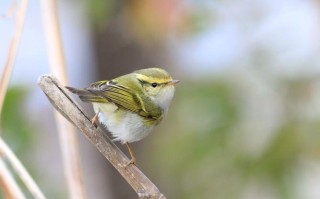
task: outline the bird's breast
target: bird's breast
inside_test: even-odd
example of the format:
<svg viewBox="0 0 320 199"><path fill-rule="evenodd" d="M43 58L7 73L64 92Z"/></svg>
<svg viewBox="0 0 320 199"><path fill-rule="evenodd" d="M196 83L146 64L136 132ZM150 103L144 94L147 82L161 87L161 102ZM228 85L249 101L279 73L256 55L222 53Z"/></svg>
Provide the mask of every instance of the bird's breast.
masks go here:
<svg viewBox="0 0 320 199"><path fill-rule="evenodd" d="M93 103L94 112L99 113L99 121L106 126L113 136L115 141L119 141L123 143L129 142L129 143L141 140L142 139L147 136L152 129L155 124L147 123L144 118L133 112L119 108L112 103Z"/></svg>

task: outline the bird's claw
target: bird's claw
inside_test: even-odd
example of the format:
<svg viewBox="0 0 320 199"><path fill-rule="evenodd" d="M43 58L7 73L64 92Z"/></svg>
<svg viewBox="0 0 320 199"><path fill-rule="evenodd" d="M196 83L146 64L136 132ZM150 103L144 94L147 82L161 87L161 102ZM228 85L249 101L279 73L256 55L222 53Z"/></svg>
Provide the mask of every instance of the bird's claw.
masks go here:
<svg viewBox="0 0 320 199"><path fill-rule="evenodd" d="M136 165L136 158L134 157L132 157L130 161L125 165L125 168L132 164L135 165Z"/></svg>
<svg viewBox="0 0 320 199"><path fill-rule="evenodd" d="M91 122L94 126L96 129L98 126L98 114L96 114L91 120Z"/></svg>

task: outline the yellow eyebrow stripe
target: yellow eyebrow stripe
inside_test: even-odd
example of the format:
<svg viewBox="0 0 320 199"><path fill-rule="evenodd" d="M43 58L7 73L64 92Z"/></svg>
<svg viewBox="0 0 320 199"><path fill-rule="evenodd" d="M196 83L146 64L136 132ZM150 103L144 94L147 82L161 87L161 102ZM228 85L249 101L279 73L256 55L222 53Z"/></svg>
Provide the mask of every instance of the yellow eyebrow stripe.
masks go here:
<svg viewBox="0 0 320 199"><path fill-rule="evenodd" d="M136 74L137 79L142 80L140 81L151 83L155 82L160 84L165 83L166 83L172 80L172 78L162 78L154 77L150 77L140 74Z"/></svg>

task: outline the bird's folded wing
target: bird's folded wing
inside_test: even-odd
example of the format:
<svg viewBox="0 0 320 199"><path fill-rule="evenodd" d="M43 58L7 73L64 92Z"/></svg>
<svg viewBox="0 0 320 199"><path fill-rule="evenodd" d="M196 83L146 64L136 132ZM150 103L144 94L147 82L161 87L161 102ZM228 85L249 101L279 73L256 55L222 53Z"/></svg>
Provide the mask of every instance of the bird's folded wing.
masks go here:
<svg viewBox="0 0 320 199"><path fill-rule="evenodd" d="M147 115L145 108L141 99L134 93L129 89L123 86L101 81L102 82L97 82L92 84L87 90L97 95L105 98L109 101L122 108L135 112L139 114L143 114L141 116Z"/></svg>

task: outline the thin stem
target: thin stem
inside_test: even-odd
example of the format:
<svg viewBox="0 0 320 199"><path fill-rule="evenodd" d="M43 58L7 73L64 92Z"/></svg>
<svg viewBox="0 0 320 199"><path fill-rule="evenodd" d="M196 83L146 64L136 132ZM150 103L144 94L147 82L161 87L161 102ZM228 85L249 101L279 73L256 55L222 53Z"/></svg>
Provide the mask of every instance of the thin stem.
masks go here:
<svg viewBox="0 0 320 199"><path fill-rule="evenodd" d="M0 113L1 113L4 101L12 71L16 58L21 37L25 20L25 18L28 6L28 0L21 0L16 16L15 31L9 45L8 53L7 57L3 71L1 75L0 84ZM33 180L20 162L15 156L10 149L0 137L0 150L1 154L7 156L9 160L21 178L35 198L39 199L43 199L45 198ZM12 176L11 173L7 168L2 158L0 160L0 180L1 186L6 195L7 198L14 198L23 199L25 198L22 192ZM16 6L16 1L13 1L10 7L8 12L8 16L15 12Z"/></svg>
<svg viewBox="0 0 320 199"><path fill-rule="evenodd" d="M76 135L76 129L69 123L59 114L55 111L55 115L59 136L60 142L60 146L62 153L64 167L69 193L70 198L75 199L85 199L85 191L83 183L82 176L79 151L78 142ZM48 48L50 67L53 74L60 78L65 86L67 83L67 76L65 60L64 56L59 23L57 11L57 4L56 0L42 0L42 11L44 22L44 26L46 34Z"/></svg>
<svg viewBox="0 0 320 199"><path fill-rule="evenodd" d="M6 157L7 157L11 164L14 169L34 197L34 198L39 199L45 199L44 195L43 194L37 185L29 174L21 163L11 150L3 140L3 139L0 138L0 153Z"/></svg>
<svg viewBox="0 0 320 199"><path fill-rule="evenodd" d="M28 5L28 0L21 0L21 3L16 16L15 31L13 36L9 45L8 53L3 72L2 71L0 82L0 113L1 113L5 96L8 87L10 76L11 78L11 73L15 62L18 49L22 33L23 27L24 27L25 17Z"/></svg>
<svg viewBox="0 0 320 199"><path fill-rule="evenodd" d="M19 199L25 199L23 192L22 192L12 176L10 171L6 166L2 158L0 158L0 181L1 189L2 189L6 196L6 198Z"/></svg>
<svg viewBox="0 0 320 199"><path fill-rule="evenodd" d="M10 5L7 10L6 14L2 14L0 15L0 19L8 18L13 16L15 11L16 11L16 6L17 2L16 0L12 0Z"/></svg>

